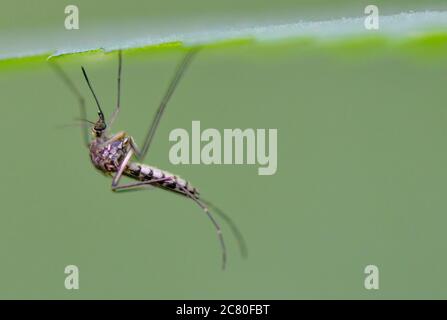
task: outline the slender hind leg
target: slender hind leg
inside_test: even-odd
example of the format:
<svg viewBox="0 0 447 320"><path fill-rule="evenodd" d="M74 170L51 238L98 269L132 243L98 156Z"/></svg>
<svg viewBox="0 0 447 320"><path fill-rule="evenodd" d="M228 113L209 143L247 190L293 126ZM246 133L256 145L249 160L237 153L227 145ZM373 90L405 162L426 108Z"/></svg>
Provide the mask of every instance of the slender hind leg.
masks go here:
<svg viewBox="0 0 447 320"><path fill-rule="evenodd" d="M166 177L164 178L156 179L148 181L145 181L127 184L114 186L112 189L114 191L124 191L139 190L143 187L153 187L153 184L162 182L167 181L171 179L171 177Z"/></svg>
<svg viewBox="0 0 447 320"><path fill-rule="evenodd" d="M167 90L162 100L154 117L144 140L143 146L139 155L138 154L139 158L144 159L146 156L149 148L152 141L161 118L169 101L177 86L192 58L199 49L191 49L185 56L178 66Z"/></svg>
<svg viewBox="0 0 447 320"><path fill-rule="evenodd" d="M122 63L122 53L120 49L118 52L118 66L117 85L117 100L116 107L112 115L108 124L109 128L110 128L118 115L120 110L121 90L121 83Z"/></svg>
<svg viewBox="0 0 447 320"><path fill-rule="evenodd" d="M247 258L248 254L248 251L246 242L242 233L239 229L236 224L229 215L228 215L222 210L218 207L209 201L204 199L205 198L201 197L201 201L206 205L225 221L229 226L233 234L236 239L239 249L240 253L243 258Z"/></svg>
<svg viewBox="0 0 447 320"><path fill-rule="evenodd" d="M85 100L75 85L72 81L60 66L54 61L50 61L50 65L56 73L61 79L77 99L78 101L80 112L80 119L82 122L82 126L81 131L84 144L88 147L89 143L89 130L86 119L87 115L85 105Z"/></svg>
<svg viewBox="0 0 447 320"><path fill-rule="evenodd" d="M220 225L218 223L213 216L206 205L199 199L192 194L187 188L181 187L180 188L187 196L189 198L199 205L206 214L213 224L216 230L217 235L221 246L222 256L222 269L224 270L226 266L227 255L226 248L223 236Z"/></svg>

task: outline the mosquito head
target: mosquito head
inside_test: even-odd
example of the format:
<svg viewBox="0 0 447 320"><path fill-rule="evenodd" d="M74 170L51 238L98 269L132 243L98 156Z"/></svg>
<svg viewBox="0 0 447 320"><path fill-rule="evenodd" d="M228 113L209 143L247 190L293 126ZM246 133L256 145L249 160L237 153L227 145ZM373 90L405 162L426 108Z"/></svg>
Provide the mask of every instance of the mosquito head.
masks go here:
<svg viewBox="0 0 447 320"><path fill-rule="evenodd" d="M104 117L102 113L98 112L99 118L94 125L92 129L95 136L98 137L102 136L107 127Z"/></svg>
<svg viewBox="0 0 447 320"><path fill-rule="evenodd" d="M98 110L98 114L99 118L94 125L92 129L93 133L97 137L103 136L102 135L106 129L106 123L103 111L102 110L99 102L93 89L86 72L84 68L82 67L81 67L84 77L93 96L95 100Z"/></svg>

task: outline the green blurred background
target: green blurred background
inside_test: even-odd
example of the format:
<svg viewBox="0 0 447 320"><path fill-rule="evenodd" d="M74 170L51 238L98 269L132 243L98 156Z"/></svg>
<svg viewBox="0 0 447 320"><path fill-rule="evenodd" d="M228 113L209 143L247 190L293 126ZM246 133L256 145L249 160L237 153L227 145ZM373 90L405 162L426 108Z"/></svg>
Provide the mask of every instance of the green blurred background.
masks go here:
<svg viewBox="0 0 447 320"><path fill-rule="evenodd" d="M328 47L299 42L265 45L251 43L205 49L195 59L176 92L163 119L147 162L180 175L195 184L204 196L223 208L238 224L247 240L249 251L248 259L242 259L228 227L223 226L230 253L227 271L220 271L219 248L212 226L194 203L159 190L117 194L110 191L111 180L97 173L90 162L74 120L78 115L76 101L44 61L20 64L0 70L2 156L0 161L0 298L63 298L211 299L410 298L447 298L446 216L447 208L447 111L446 107L447 51L445 45L425 50L424 43L413 47L398 47L372 39L361 45L351 44ZM200 120L203 128L278 128L278 172L272 176L257 176L257 166L172 165L168 162L169 132L175 128L190 128L192 120ZM114 130L127 130L140 144L183 50L169 49L124 54L122 112ZM59 60L87 98L90 118L94 120L95 110L80 71L81 64L87 68L99 97L108 113L112 111L115 99L116 55L98 53ZM170 6L150 2L148 13L160 18L170 14L250 14L255 6L267 16L270 7L280 10L281 6L268 2L217 3L198 12L195 6L178 1ZM38 2L49 10L33 15L28 12L35 4L21 8L19 3L6 2L0 18L2 31L18 28L52 27L56 3ZM128 19L144 10L135 4L81 2L92 11L89 20ZM289 6L301 14L314 11L329 16L335 6L332 1L284 1L284 7ZM80 290L70 292L64 288L64 267L75 263L80 269ZM364 289L364 267L371 263L380 268L380 290L370 291ZM353 1L341 1L351 15L359 4ZM412 2L416 11L422 8L419 1L405 1L405 11ZM441 6L441 1L426 2L426 8ZM394 2L391 12L404 2ZM24 14L10 13L7 6ZM195 1L196 7L205 2Z"/></svg>
<svg viewBox="0 0 447 320"><path fill-rule="evenodd" d="M142 18L147 21L156 21L161 23L167 20L194 17L208 17L212 19L222 17L228 19L236 17L255 17L268 19L273 17L298 18L309 20L321 18L328 19L343 17L362 16L366 5L371 4L378 5L382 14L391 14L406 11L445 10L446 6L445 0L377 0L373 1L361 0L282 0L275 1L265 0L232 0L220 1L192 0L188 1L176 0L157 1L153 0L145 1L136 0L118 1L103 1L76 0L70 1L48 0L37 1L19 0L3 0L0 15L0 31L7 31L16 32L23 29L38 32L35 28L44 26L52 28L63 27L63 21L60 16L66 5L72 4L78 5L82 13L82 23L85 28L94 27L100 22L119 24L126 21Z"/></svg>

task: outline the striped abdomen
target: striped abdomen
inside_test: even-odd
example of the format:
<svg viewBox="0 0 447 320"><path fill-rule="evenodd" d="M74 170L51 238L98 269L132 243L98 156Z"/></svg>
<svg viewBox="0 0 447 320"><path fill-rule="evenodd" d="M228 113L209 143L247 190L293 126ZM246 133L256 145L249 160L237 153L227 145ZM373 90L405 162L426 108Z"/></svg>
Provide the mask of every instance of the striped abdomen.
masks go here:
<svg viewBox="0 0 447 320"><path fill-rule="evenodd" d="M159 182L154 182L153 186L159 187L182 194L186 196L187 194L184 189L186 189L194 196L198 198L199 194L198 190L192 186L189 182L181 178L170 173L148 165L134 162L128 164L124 174L130 177L140 181L152 181L162 179L167 179Z"/></svg>

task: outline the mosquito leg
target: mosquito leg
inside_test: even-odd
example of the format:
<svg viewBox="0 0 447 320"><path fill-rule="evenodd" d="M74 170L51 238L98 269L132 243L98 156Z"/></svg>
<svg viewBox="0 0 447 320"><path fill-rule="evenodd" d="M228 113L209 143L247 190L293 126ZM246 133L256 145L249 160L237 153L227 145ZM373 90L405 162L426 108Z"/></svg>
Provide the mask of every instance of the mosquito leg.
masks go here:
<svg viewBox="0 0 447 320"><path fill-rule="evenodd" d="M117 102L116 107L112 115L111 116L108 126L110 128L115 120L120 111L121 85L122 62L122 53L120 49L118 52L118 66L117 85Z"/></svg>
<svg viewBox="0 0 447 320"><path fill-rule="evenodd" d="M199 49L193 49L188 52L178 66L175 73L165 94L152 121L151 125L147 134L144 141L142 149L141 148L140 158L144 159L147 154L149 148L152 141L161 118L168 103L178 84L191 60L195 54Z"/></svg>
<svg viewBox="0 0 447 320"><path fill-rule="evenodd" d="M227 253L225 244L220 225L218 223L213 216L206 205L199 199L192 194L188 189L184 187L180 187L180 188L184 193L185 191L186 196L191 199L198 204L207 215L213 224L216 230L217 235L221 246L222 256L222 269L224 270L226 266Z"/></svg>
<svg viewBox="0 0 447 320"><path fill-rule="evenodd" d="M141 151L132 137L130 137L130 143L131 147L134 152L136 156L139 160L142 160L142 155Z"/></svg>
<svg viewBox="0 0 447 320"><path fill-rule="evenodd" d="M79 106L80 113L80 117L82 124L81 132L84 143L88 148L89 142L89 129L86 120L87 115L85 105L85 100L76 86L61 67L54 61L50 61L50 64L53 69L60 78L73 94L77 98Z"/></svg>
<svg viewBox="0 0 447 320"><path fill-rule="evenodd" d="M115 190L118 185L124 171L127 166L128 163L133 154L133 150L130 150L126 155L120 166L118 170L115 174L112 181L111 187L114 192Z"/></svg>
<svg viewBox="0 0 447 320"><path fill-rule="evenodd" d="M136 188L139 188L149 186L149 187L153 186L153 184L162 182L167 181L172 179L172 177L163 177L165 178L156 179L148 181L145 181L127 184L122 185L118 185L112 188L113 191L126 191L135 189L136 190L140 190Z"/></svg>
<svg viewBox="0 0 447 320"><path fill-rule="evenodd" d="M207 200L203 199L203 197L201 197L201 201L205 204L219 216L225 221L226 221L230 228L235 238L236 238L241 255L243 258L247 258L248 254L248 251L246 242L242 233L239 229L236 224L231 218L230 216L229 216L218 207L212 203Z"/></svg>

